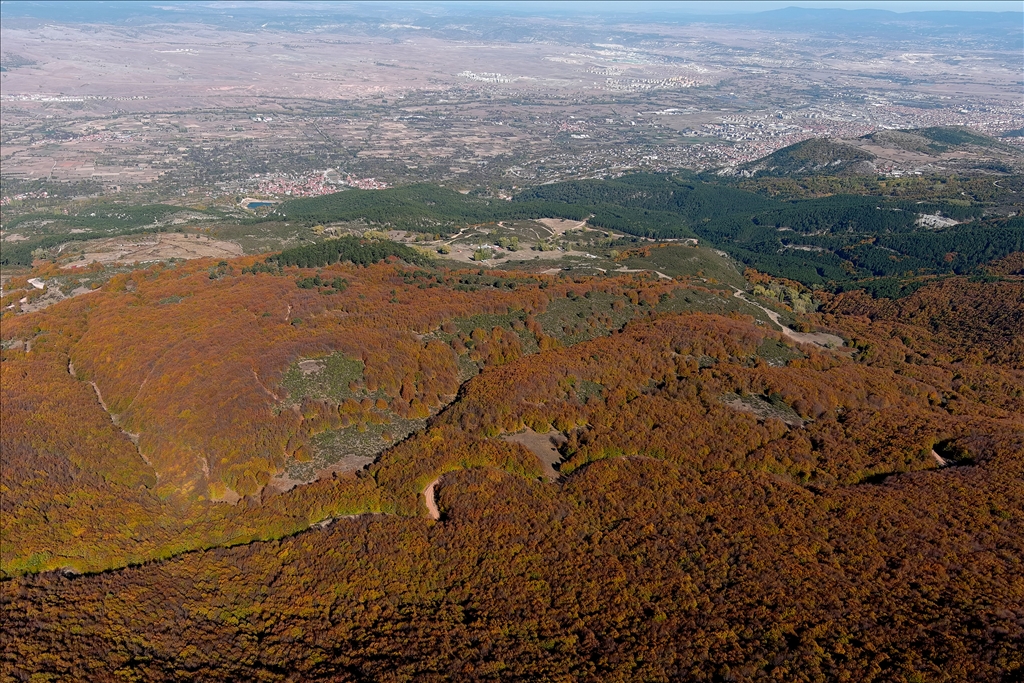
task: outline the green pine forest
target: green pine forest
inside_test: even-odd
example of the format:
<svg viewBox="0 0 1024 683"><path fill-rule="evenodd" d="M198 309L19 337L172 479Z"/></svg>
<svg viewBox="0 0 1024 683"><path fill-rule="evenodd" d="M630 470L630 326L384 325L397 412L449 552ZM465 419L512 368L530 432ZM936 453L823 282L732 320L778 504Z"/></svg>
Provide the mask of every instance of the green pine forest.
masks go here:
<svg viewBox="0 0 1024 683"><path fill-rule="evenodd" d="M362 220L375 227L447 235L469 225L495 221L547 217L587 220L593 226L654 240L693 238L725 251L744 264L759 271L836 292L862 288L878 296L893 296L908 290L899 283L923 275L973 274L980 265L1024 249L1024 218L1004 209L1005 196L970 202L935 190L923 199L839 193L813 198L782 198L687 174L665 175L639 174L611 180L584 180L551 184L524 190L510 201L464 194L446 188L422 184L381 191L351 190L316 198L298 199L283 203L269 219L285 219L310 224ZM936 229L919 224L920 215L938 215L958 224ZM1017 177L1005 186L1021 185Z"/></svg>

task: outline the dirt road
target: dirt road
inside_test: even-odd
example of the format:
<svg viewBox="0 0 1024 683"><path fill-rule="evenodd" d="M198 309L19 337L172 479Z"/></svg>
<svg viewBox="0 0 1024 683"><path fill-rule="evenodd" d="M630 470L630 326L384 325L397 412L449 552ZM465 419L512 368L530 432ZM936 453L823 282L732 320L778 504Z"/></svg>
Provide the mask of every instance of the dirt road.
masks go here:
<svg viewBox="0 0 1024 683"><path fill-rule="evenodd" d="M439 483L440 477L438 477L427 485L423 492L428 513L431 519L438 520L440 519L440 512L436 505L435 494L435 486Z"/></svg>
<svg viewBox="0 0 1024 683"><path fill-rule="evenodd" d="M734 287L734 296L748 304L764 311L771 321L779 327L784 336L797 343L809 343L825 348L838 348L844 346L844 341L841 337L825 333L803 333L794 331L781 323L779 315L775 312L745 297L743 291Z"/></svg>

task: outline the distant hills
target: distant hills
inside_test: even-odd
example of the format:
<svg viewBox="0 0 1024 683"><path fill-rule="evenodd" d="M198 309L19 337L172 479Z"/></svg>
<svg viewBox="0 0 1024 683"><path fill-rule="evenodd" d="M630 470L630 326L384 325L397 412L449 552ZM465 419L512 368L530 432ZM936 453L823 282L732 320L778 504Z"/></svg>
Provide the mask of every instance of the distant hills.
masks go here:
<svg viewBox="0 0 1024 683"><path fill-rule="evenodd" d="M1009 147L992 138L974 132L964 127L930 127L921 129L887 130L879 131L862 137L859 139L890 146L907 151L914 151L932 155L938 155L946 152L953 148L972 146L987 148L998 148L1004 151L1012 151Z"/></svg>
<svg viewBox="0 0 1024 683"><path fill-rule="evenodd" d="M1024 154L1013 146L963 127L951 126L879 131L855 139L812 138L781 149L763 158L723 170L720 174L748 177L761 176L785 176L815 174L840 175L872 175L879 173L904 172L1010 173L1019 172L1024 165Z"/></svg>
<svg viewBox="0 0 1024 683"><path fill-rule="evenodd" d="M582 11L579 3L355 3L291 3L290 11L282 14L273 3L117 2L4 2L4 23L32 26L51 22L141 26L194 23L236 30L315 31L342 25L368 35L389 35L402 30L429 31L436 35L473 35L481 39L528 40L554 36L562 31L560 19L587 15L590 28L574 33L578 41L601 41L611 25L622 36L632 37L632 31L622 33L620 21L634 22L638 11L627 3L588 3ZM791 7L758 12L722 4L714 13L706 13L675 3L642 3L645 24L690 24L730 26L823 35L841 35L854 38L870 36L891 40L983 40L988 47L1010 50L1022 49L1021 12L959 11L894 12L889 10ZM526 16L556 19L555 31L541 23L521 21Z"/></svg>
<svg viewBox="0 0 1024 683"><path fill-rule="evenodd" d="M796 174L821 173L839 174L859 171L863 173L875 173L875 167L871 162L877 157L873 154L859 149L842 141L824 138L812 138L781 149L765 157L736 167L734 174L744 176L766 175L785 176Z"/></svg>

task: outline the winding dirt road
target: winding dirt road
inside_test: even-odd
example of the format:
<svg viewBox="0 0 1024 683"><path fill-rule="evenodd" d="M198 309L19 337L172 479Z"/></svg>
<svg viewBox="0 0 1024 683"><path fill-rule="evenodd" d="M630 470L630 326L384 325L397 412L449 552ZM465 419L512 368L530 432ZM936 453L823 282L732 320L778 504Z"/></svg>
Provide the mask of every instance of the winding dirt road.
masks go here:
<svg viewBox="0 0 1024 683"><path fill-rule="evenodd" d="M734 296L748 304L764 311L771 321L780 328L784 336L797 343L810 343L825 348L838 348L844 346L844 340L838 336L826 333L803 333L795 331L781 323L779 314L745 297L743 290L734 287Z"/></svg>
<svg viewBox="0 0 1024 683"><path fill-rule="evenodd" d="M99 403L101 407L109 416L113 425L119 429L134 445L140 457L146 464L152 467L152 464L139 448L139 441L140 435L129 432L120 425L119 416L112 413L109 409L102 396L100 389L94 381L87 381L94 391ZM78 380L72 361L69 360L68 367L68 372L74 379ZM159 473L155 474L159 479Z"/></svg>
<svg viewBox="0 0 1024 683"><path fill-rule="evenodd" d="M440 519L440 512L436 505L435 494L435 488L440 480L440 476L427 485L423 492L428 513L431 519L438 520Z"/></svg>

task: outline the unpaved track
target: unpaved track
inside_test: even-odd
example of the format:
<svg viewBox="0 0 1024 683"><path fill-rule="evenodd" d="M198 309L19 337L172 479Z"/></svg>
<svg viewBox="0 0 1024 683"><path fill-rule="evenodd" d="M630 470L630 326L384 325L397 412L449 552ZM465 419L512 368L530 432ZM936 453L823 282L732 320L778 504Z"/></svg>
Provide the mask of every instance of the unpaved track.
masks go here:
<svg viewBox="0 0 1024 683"><path fill-rule="evenodd" d="M552 218L542 218L535 221L540 223L552 230L552 237L559 236L569 230L578 229L585 227L588 220L578 221L574 221L566 219Z"/></svg>
<svg viewBox="0 0 1024 683"><path fill-rule="evenodd" d="M94 381L88 381L95 393L101 407L109 416L113 425L119 429L134 445L140 457L148 466L152 467L152 464L139 448L139 441L140 435L129 432L122 428L119 421L119 416L111 413L102 396L100 389ZM69 360L68 367L68 371L72 378L78 380L72 361ZM159 473L154 469L157 477L159 478Z"/></svg>
<svg viewBox="0 0 1024 683"><path fill-rule="evenodd" d="M764 311L771 321L780 328L784 336L797 343L809 343L825 348L838 348L844 346L844 341L841 337L825 333L803 333L794 331L781 323L779 315L775 312L745 297L743 290L733 287L735 291L734 296L748 304Z"/></svg>
<svg viewBox="0 0 1024 683"><path fill-rule="evenodd" d="M424 497L428 513L431 519L438 520L440 519L440 512L436 505L435 494L435 488L440 480L440 476L427 485L423 492Z"/></svg>
<svg viewBox="0 0 1024 683"><path fill-rule="evenodd" d="M254 377L257 383L263 390L265 392L275 400L279 402L281 399L264 384L257 373L255 368L251 368ZM290 312L290 306L289 309Z"/></svg>

